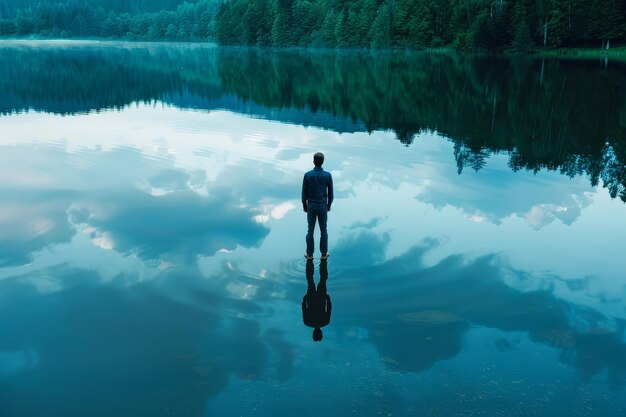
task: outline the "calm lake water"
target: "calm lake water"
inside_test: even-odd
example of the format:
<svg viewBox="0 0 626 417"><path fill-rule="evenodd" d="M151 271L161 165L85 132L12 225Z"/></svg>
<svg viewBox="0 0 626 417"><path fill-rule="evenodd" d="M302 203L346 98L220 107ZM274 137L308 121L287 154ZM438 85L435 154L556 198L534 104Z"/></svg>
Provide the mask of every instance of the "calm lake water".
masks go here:
<svg viewBox="0 0 626 417"><path fill-rule="evenodd" d="M429 54L276 51L188 45L58 42L0 42L0 413L1 417L81 416L623 416L626 412L626 191L626 67L614 62L535 60ZM301 305L307 286L304 253L305 217L299 201L301 181L317 150L326 153L325 168L334 175L336 199L329 217L328 295L332 298L332 316L321 343L312 342L311 329L303 325ZM320 260L316 252L314 279L320 280Z"/></svg>

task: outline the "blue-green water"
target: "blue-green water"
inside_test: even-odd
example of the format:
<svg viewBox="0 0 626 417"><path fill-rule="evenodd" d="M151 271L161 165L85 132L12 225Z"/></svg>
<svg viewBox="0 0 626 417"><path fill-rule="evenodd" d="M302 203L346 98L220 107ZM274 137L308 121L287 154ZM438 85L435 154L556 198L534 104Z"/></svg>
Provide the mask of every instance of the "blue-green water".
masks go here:
<svg viewBox="0 0 626 417"><path fill-rule="evenodd" d="M0 416L5 417L54 416L395 416L622 416L626 411L626 262L623 249L626 233L626 102L624 68L615 63L517 60L441 55L408 55L224 49L187 45L16 42L0 44ZM332 300L332 317L319 344L302 321L301 302L307 289L304 252L305 217L299 201L302 177L317 150L326 153L325 168L334 175L336 199L329 217L328 293ZM319 256L316 252L314 280L319 280Z"/></svg>

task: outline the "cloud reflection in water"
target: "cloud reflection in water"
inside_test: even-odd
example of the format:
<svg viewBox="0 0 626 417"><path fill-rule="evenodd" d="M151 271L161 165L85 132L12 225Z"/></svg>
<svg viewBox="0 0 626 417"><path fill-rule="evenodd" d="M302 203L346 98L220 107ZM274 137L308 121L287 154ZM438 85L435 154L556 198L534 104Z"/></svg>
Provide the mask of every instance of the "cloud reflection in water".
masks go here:
<svg viewBox="0 0 626 417"><path fill-rule="evenodd" d="M626 345L623 339L626 326L623 320L607 317L599 311L564 301L554 295L551 287L523 291L505 284L508 275L513 274L522 281L528 278L525 272L512 270L498 255L490 255L471 260L459 255L450 256L430 267L423 263L424 255L438 244L436 240L426 240L422 246L415 247L399 257L384 262L342 271L333 288L334 295L344 304L343 312L336 315L345 325L366 326L372 340L391 369L403 372L416 372L429 369L439 361L453 358L461 352L463 339L473 325L498 329L505 332L525 332L531 340L561 350L560 361L573 367L587 380L606 370L610 384L622 386L626 381ZM371 246L360 246L363 252L381 250L383 246Z"/></svg>
<svg viewBox="0 0 626 417"><path fill-rule="evenodd" d="M224 287L238 278L232 274L219 274L208 280L194 268L165 271L153 280L131 286L123 285L134 278L119 276L115 284L101 284L96 272L76 269L61 265L46 271L39 271L35 275L46 274L59 281L60 291L42 293L30 282L38 276L24 275L0 281L0 352L36 352L37 366L23 365L21 371L13 370L0 384L3 412L10 416L26 415L105 416L134 416L143 414L193 416L202 414L207 397L224 388L230 376L254 380L262 378L271 352L278 358L279 375L284 379L292 372L290 346L279 330L273 330L263 334L255 317L262 311L256 302L229 297Z"/></svg>
<svg viewBox="0 0 626 417"><path fill-rule="evenodd" d="M228 189L214 189L207 198L192 192L175 192L160 196L154 196L133 190L119 192L112 195L100 195L89 201L89 206L96 205L96 213L75 205L74 223L84 223L102 233L107 233L112 238L112 247L122 253L132 253L146 260L162 259L166 261L173 259L184 262L193 261L198 255L211 256L221 249L230 250L236 249L240 245L246 247L258 247L269 232L267 228L254 221L255 211L239 206Z"/></svg>

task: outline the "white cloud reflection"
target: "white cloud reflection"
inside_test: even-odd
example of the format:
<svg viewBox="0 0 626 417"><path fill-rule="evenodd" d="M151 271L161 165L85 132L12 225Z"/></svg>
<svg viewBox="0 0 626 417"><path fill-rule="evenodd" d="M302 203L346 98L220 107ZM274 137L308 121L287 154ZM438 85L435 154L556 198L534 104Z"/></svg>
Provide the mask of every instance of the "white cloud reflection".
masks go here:
<svg viewBox="0 0 626 417"><path fill-rule="evenodd" d="M272 228L261 247L220 244L220 235L211 253L231 259L246 258L251 269L258 271L293 255L294 246L303 245L304 213L298 208L302 174L312 166L312 154L321 149L326 155L325 168L334 174L337 200L329 217L331 246L349 233L351 225L381 219L371 226L373 232L390 236L384 257L398 256L426 236L444 237L447 243L429 255L432 263L451 253L505 252L514 264L537 270L550 270L570 278L597 274L613 276L619 271L617 247L626 227L611 220L623 216L624 206L593 189L585 177L568 178L556 172L511 172L506 154L491 156L484 170L458 175L451 142L433 133L424 133L408 148L396 141L393 132L340 134L315 128L282 124L222 111L185 111L175 108L139 104L122 110L69 116L29 113L0 117L0 188L39 194L44 190L62 190L67 194L56 199L57 209L51 210L49 201L28 205L29 209L11 209L8 200L0 201L1 220L13 236L22 236L31 243L22 248L28 254L39 253L60 239L53 233L64 230L66 243L80 223L94 229L89 238L90 244L102 249L124 250L139 245L140 240L129 241L119 226L113 231L99 221L116 213L141 201L155 209L173 195L192 193L202 199L219 196L221 187L230 191L229 208L250 212L250 221ZM77 214L82 209L89 219L68 224L66 212ZM604 253L571 243L586 241L594 243ZM124 201L118 191L122 189L136 197ZM198 257L196 246L189 254ZM157 257L162 252L150 250ZM599 268L597 259L605 260ZM32 237L40 237L36 245ZM166 216L167 209L158 212Z"/></svg>

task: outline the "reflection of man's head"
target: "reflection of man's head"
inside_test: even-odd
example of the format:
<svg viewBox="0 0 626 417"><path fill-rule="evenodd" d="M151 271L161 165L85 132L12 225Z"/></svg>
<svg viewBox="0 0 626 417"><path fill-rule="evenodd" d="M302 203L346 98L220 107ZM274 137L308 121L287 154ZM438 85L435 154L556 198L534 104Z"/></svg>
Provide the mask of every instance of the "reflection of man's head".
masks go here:
<svg viewBox="0 0 626 417"><path fill-rule="evenodd" d="M314 328L313 333L313 340L316 342L322 341L323 335L321 328L317 327L318 328Z"/></svg>

